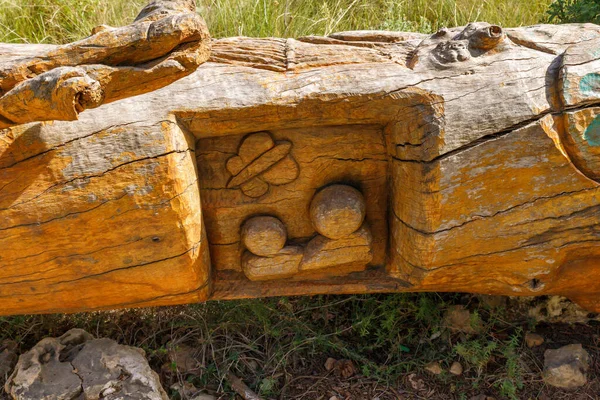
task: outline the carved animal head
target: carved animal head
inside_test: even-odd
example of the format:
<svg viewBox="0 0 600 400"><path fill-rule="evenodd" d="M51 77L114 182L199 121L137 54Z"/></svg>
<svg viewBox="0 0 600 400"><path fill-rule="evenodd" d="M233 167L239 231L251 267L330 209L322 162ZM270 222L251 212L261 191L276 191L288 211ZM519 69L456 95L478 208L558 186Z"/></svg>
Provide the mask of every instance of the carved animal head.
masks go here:
<svg viewBox="0 0 600 400"><path fill-rule="evenodd" d="M409 67L413 69L422 62L425 68L429 68L444 69L453 67L453 63L469 61L483 56L487 53L495 53L504 49L507 42L506 36L503 30L500 26L486 23L471 23L462 29L455 29L451 30L443 28L425 40L418 46L409 62Z"/></svg>
<svg viewBox="0 0 600 400"><path fill-rule="evenodd" d="M432 57L434 57L436 61L443 64L447 63L451 63L461 61L465 61L471 58L471 55L468 48L468 41L462 40L451 40L449 41L442 42L437 45L432 52Z"/></svg>
<svg viewBox="0 0 600 400"><path fill-rule="evenodd" d="M467 40L469 44L469 48L473 51L478 50L483 52L491 50L497 47L506 38L502 28L497 25L491 25L487 23L469 23L461 33L454 38L454 40Z"/></svg>

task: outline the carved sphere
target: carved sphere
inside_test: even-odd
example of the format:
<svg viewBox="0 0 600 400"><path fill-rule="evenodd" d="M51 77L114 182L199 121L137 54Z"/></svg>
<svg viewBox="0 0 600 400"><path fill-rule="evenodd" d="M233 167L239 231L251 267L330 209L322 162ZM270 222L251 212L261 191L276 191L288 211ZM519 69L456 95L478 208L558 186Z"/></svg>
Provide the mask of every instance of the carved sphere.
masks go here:
<svg viewBox="0 0 600 400"><path fill-rule="evenodd" d="M331 239L339 239L350 235L360 228L364 220L366 212L366 208L363 195L356 189L350 186L344 185L332 185L322 190L315 195L310 206L310 217L314 227L319 234Z"/></svg>
<svg viewBox="0 0 600 400"><path fill-rule="evenodd" d="M245 222L242 228L241 235L242 242L247 249L252 253L259 256L268 256L276 254L284 247L287 240L287 231L284 224L280 220L275 217L269 216L258 216L251 218Z"/></svg>

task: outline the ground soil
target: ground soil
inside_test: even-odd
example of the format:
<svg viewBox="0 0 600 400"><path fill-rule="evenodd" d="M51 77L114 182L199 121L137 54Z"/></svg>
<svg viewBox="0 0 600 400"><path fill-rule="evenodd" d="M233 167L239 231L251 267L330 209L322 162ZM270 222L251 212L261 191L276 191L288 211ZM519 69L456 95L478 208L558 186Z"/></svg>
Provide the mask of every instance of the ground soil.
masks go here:
<svg viewBox="0 0 600 400"><path fill-rule="evenodd" d="M253 300L174 307L65 315L0 317L0 340L9 339L17 342L22 354L44 337L60 335L73 327L84 328L97 337L109 337L120 343L144 348L151 366L160 374L163 385L174 399L193 398L175 390L175 385L185 383L194 390L212 394L219 399L240 399L231 386L226 373L233 373L264 399L384 400L393 399L548 399L557 400L600 399L600 323L595 320L595 315L579 311L575 319L564 314L564 319L585 321L585 323L537 322L527 311L533 305L520 302L518 307L504 298L497 302L470 295L411 294L407 295L337 296ZM547 386L541 377L545 350L580 342L591 357L587 386L570 392ZM470 311L478 333L465 333L446 326L444 316L448 309L459 305ZM522 340L526 331L533 331L543 336L546 342L530 350ZM184 346L194 368L187 370L173 358L173 353ZM350 361L351 368L343 371L325 368L329 358ZM461 376L453 376L448 371L450 364L459 360L465 369ZM443 371L440 375L433 375L424 368L431 361L439 361ZM552 321L560 321L561 316L553 311ZM488 354L479 350L493 344ZM502 385L514 386L512 398L510 389Z"/></svg>

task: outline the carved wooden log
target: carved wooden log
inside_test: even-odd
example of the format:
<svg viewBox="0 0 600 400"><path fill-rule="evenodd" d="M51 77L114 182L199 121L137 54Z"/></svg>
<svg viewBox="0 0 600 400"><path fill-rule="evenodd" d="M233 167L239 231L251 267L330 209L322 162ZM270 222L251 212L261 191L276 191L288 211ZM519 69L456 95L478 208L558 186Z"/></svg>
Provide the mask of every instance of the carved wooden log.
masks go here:
<svg viewBox="0 0 600 400"><path fill-rule="evenodd" d="M0 293L2 314L86 310L279 295L412 291L458 291L513 295L561 294L592 310L600 311L600 57L600 27L593 25L538 26L511 30L480 23L427 35L392 32L347 32L324 37L289 39L228 38L214 41L211 59L190 75L162 89L83 112L78 121L34 123L7 128L0 133ZM54 52L55 46L2 46L1 54Z"/></svg>

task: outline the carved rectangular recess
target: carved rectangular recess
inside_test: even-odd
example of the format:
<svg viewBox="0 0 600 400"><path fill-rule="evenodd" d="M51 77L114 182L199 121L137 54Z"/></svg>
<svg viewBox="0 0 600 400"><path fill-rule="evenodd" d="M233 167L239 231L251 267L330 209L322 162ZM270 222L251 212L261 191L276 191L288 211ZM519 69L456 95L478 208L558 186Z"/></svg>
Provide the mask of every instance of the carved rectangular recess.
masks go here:
<svg viewBox="0 0 600 400"><path fill-rule="evenodd" d="M280 220L287 231L286 244L305 246L317 233L309 212L311 201L319 190L333 184L344 185L357 189L363 195L366 208L365 224L372 237L370 265L384 265L386 256L387 236L387 179L388 157L381 125L349 125L279 129L221 137L202 138L198 141L196 149L204 217L209 239L213 267L219 270L241 271L245 247L241 241L241 231L245 221L254 216L273 216ZM329 266L324 259L314 260L313 267L291 277L297 278L321 278L365 269L364 258L346 257L341 264ZM337 240L334 249L347 253L361 248L353 240ZM308 255L304 253L304 258L307 263Z"/></svg>
<svg viewBox="0 0 600 400"><path fill-rule="evenodd" d="M385 292L407 290L411 285L402 277L388 273L399 267L389 265L389 249L410 246L408 241L390 238L388 231L393 216L389 205L399 202L413 208L418 215L425 215L427 211L421 204L406 204L408 187L403 186L392 160L427 161L435 157L443 140L441 126L443 105L439 98L424 91L412 88L396 92L354 96L313 98L294 103L176 113L179 124L197 137L196 150L203 216L210 245L214 281L212 299L225 299L303 294ZM327 190L360 191L365 203L365 224L346 237L332 241L315 224L315 218L311 216L311 203ZM260 242L265 254L250 249L242 232L251 232L249 225L264 228L265 224L275 233L281 225L286 229L284 249L277 234ZM325 250L323 258L314 257L315 250ZM276 248L267 252L271 243ZM254 217L275 217L269 220Z"/></svg>

